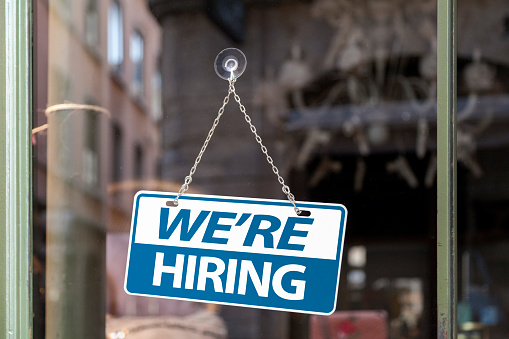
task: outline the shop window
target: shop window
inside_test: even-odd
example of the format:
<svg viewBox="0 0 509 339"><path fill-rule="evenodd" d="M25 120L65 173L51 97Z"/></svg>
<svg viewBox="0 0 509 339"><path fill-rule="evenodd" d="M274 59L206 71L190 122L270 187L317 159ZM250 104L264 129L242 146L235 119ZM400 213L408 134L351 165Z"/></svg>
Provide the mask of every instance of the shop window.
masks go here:
<svg viewBox="0 0 509 339"><path fill-rule="evenodd" d="M99 17L97 9L97 0L88 0L87 5L85 11L86 11L85 16L85 38L87 45L94 48L98 48L99 40Z"/></svg>
<svg viewBox="0 0 509 339"><path fill-rule="evenodd" d="M142 97L144 89L143 83L144 71L143 73L144 64L144 43L142 35L137 31L132 33L130 41L130 57L132 65L132 90L133 94L137 97Z"/></svg>
<svg viewBox="0 0 509 339"><path fill-rule="evenodd" d="M228 306L213 307L215 328L227 328L230 339L278 338L285 339L362 338L436 338L437 306L448 300L437 294L437 261L437 207L437 196L443 196L445 185L437 185L437 152L449 146L437 141L437 89L446 84L441 71L437 80L437 30L435 1L309 1L256 4L256 15L250 17L251 34L242 47L248 59L247 71L238 82L238 92L278 166L290 175L287 180L297 200L345 204L348 212L341 277L335 315L321 317ZM229 40L207 20L224 27L209 13L170 1L143 1L149 5L123 0L82 0L81 10L72 10L72 0L35 0L34 33L34 80L34 121L46 122L45 107L93 95L101 98L101 106L111 110L109 118L84 111L51 113L48 130L34 136L34 153L49 156L37 160L34 176L34 317L33 338L78 337L86 338L142 336L141 329L166 338L171 329L161 326L164 316L180 332L185 327L194 336L206 332L187 325L189 319L201 325L210 321L201 318L204 305L187 301L132 296L124 292L125 266L128 251L133 193L139 190L175 191L181 186L229 86L213 74L212 61ZM458 181L457 218L459 302L458 328L465 332L475 324L476 333L460 333L465 337L480 337L482 331L495 338L506 337L509 304L506 268L509 262L509 127L509 58L503 47L509 38L509 14L499 0L486 0L486 7L467 0L460 5L458 39L458 67L451 72L458 80L458 101L450 91L448 99L458 107ZM190 187L198 193L283 198L281 190L239 112L232 95L229 106ZM90 47L101 42L107 49L107 66L99 62L85 63ZM227 0L209 1L226 10L219 19L237 17ZM166 62L163 74L152 64L157 54ZM100 138L100 126L108 120L108 136ZM363 320L378 320L377 333L370 336L373 326ZM103 161L110 181L103 180L99 170ZM494 21L497 34L490 34L490 26L479 24ZM124 37L129 49L124 70ZM141 101L151 113L139 114ZM161 96L168 106L162 115ZM106 30L107 42L97 35ZM126 86L117 86L122 75ZM83 32L77 42L75 31ZM152 314L154 322L144 323Z"/></svg>
<svg viewBox="0 0 509 339"><path fill-rule="evenodd" d="M116 73L120 73L122 65L123 59L123 18L122 9L118 1L113 1L110 6L108 14L108 63L112 66L112 70Z"/></svg>

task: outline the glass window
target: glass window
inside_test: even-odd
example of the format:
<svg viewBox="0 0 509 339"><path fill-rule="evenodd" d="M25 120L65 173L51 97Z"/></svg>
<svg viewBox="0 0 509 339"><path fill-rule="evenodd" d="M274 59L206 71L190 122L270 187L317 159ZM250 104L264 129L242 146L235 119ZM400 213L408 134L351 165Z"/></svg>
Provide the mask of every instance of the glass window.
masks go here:
<svg viewBox="0 0 509 339"><path fill-rule="evenodd" d="M478 336L495 338L504 337L509 329L507 318L509 310L509 300L505 297L509 290L509 280L505 270L509 263L509 196L508 192L509 174L509 141L507 137L509 129L509 120L507 114L509 110L509 49L507 30L509 5L506 1L470 2L458 2L458 63L457 72L458 82L457 145L458 175L457 204L458 212L458 334L464 337Z"/></svg>
<svg viewBox="0 0 509 339"><path fill-rule="evenodd" d="M113 71L119 73L121 70L123 59L123 20L122 7L118 1L114 0L110 5L108 13L108 46L107 50L108 60L109 63L112 67Z"/></svg>
<svg viewBox="0 0 509 339"><path fill-rule="evenodd" d="M140 144L136 143L134 147L134 162L133 166L134 170L134 178L138 179L142 179L144 174L143 171L143 159L144 155L143 152L143 148Z"/></svg>
<svg viewBox="0 0 509 339"><path fill-rule="evenodd" d="M85 12L86 10L85 19L85 40L89 46L97 49L99 41L99 19L97 7L97 0L88 0L86 4Z"/></svg>
<svg viewBox="0 0 509 339"><path fill-rule="evenodd" d="M152 77L152 98L151 103L153 116L155 120L160 120L162 116L162 104L161 79L160 62L157 63L157 68Z"/></svg>
<svg viewBox="0 0 509 339"><path fill-rule="evenodd" d="M90 186L94 186L99 184L98 180L99 166L99 146L101 142L100 137L100 118L99 113L91 111L86 111L85 136L85 146L83 150L83 157L82 161L83 167L82 171L83 181Z"/></svg>
<svg viewBox="0 0 509 339"><path fill-rule="evenodd" d="M142 98L144 89L144 43L142 35L137 31L132 33L130 40L130 57L132 65L132 88L133 94L137 97Z"/></svg>
<svg viewBox="0 0 509 339"><path fill-rule="evenodd" d="M122 178L122 170L124 165L123 162L123 137L121 127L118 123L113 123L112 128L112 153L111 182L119 182Z"/></svg>
<svg viewBox="0 0 509 339"><path fill-rule="evenodd" d="M122 338L127 330L130 335L169 337L179 331L188 331L200 338L254 339L258 338L305 339L340 338L434 338L437 331L437 223L437 3L432 0L333 0L244 2L245 11L230 11L224 1L111 0L106 4L96 0L84 0L79 7L63 0L33 0L37 3L34 65L34 127L48 126L33 136L34 338ZM189 173L230 87L213 72L214 59L221 50L235 44L239 40L248 60L246 72L235 82L236 90L274 162L298 201L341 203L349 209L336 312L323 316L127 295L123 288L134 197L139 190L178 191ZM509 283L506 267L509 263L509 6L505 0L464 0L458 7L457 127L458 189L458 330L464 338L503 337L508 333ZM200 194L285 199L276 176L259 148L232 96L193 178L190 192ZM124 64L124 36L130 51ZM89 53L92 45L104 59ZM112 74L125 74L125 83Z"/></svg>

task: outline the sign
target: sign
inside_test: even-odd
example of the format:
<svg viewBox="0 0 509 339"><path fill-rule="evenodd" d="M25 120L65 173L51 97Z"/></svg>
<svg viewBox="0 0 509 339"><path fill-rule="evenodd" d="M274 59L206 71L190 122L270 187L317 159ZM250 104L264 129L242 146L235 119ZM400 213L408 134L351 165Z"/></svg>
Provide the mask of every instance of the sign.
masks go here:
<svg viewBox="0 0 509 339"><path fill-rule="evenodd" d="M140 191L135 196L130 240L124 289L128 294L159 297L316 314L331 314L335 309L347 213L343 205L305 202L296 203L299 208L311 212L309 217L297 216L290 201L199 195L186 195L179 197L179 206L174 206L175 193Z"/></svg>

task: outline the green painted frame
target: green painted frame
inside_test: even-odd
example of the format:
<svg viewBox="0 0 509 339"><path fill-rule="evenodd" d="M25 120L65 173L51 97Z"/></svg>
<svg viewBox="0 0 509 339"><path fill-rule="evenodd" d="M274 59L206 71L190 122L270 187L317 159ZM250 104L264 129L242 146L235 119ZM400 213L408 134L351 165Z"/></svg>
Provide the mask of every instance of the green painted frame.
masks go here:
<svg viewBox="0 0 509 339"><path fill-rule="evenodd" d="M32 55L31 47L32 25L31 1L19 0L5 0L0 6L0 292L0 337L10 339L23 339L32 337L32 282L31 273L32 258L31 187L31 109L32 87L31 83Z"/></svg>
<svg viewBox="0 0 509 339"><path fill-rule="evenodd" d="M457 87L456 61L457 55L457 0L437 0L437 119L437 323L437 337L441 339L457 337L457 212L457 177L456 139Z"/></svg>

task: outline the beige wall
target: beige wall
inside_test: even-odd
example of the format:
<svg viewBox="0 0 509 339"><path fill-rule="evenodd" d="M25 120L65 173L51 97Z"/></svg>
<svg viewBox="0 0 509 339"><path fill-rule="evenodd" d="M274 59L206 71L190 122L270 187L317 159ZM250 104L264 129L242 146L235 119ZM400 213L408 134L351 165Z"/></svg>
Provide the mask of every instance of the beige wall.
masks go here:
<svg viewBox="0 0 509 339"><path fill-rule="evenodd" d="M97 46L90 46L85 39L85 10L88 0L68 1L60 1L54 0L49 2L49 24L45 22L48 32L48 62L39 62L40 74L46 66L49 73L38 80L37 93L47 93L47 98L38 98L37 103L38 114L37 123L42 124L46 122L42 112L48 106L67 102L95 104L111 111L111 117L104 116L101 120L100 143L100 168L101 188L104 193L112 177L112 125L115 121L122 129L123 166L122 181L134 180L135 145L140 144L143 148L143 179L153 179L157 177L157 165L160 154L160 130L152 108L153 88L153 75L157 72L160 49L161 29L148 9L145 0L120 1L123 14L123 64L120 76L113 75L107 60L108 12L111 1L97 1L99 20L99 37ZM140 32L144 39L144 91L141 97L134 94L132 90L133 67L129 53L131 33L136 30ZM120 188L121 192L116 193L114 199L108 199L109 205L122 214L122 225L107 226L116 230L128 230L129 222L125 223L129 218L134 189L127 190ZM79 126L84 120L77 121L72 133L75 140L84 138ZM82 142L76 142L74 154L81 154ZM72 160L76 170L80 168L80 157L76 156ZM42 150L38 162L41 168L46 164ZM40 8L48 9L48 5L42 0L38 2ZM39 196L40 201L45 201L44 192L41 188ZM45 142L43 135L39 135L41 149ZM110 221L117 220L119 216L110 216ZM43 174L37 183L45 182ZM44 26L44 15L40 15Z"/></svg>

